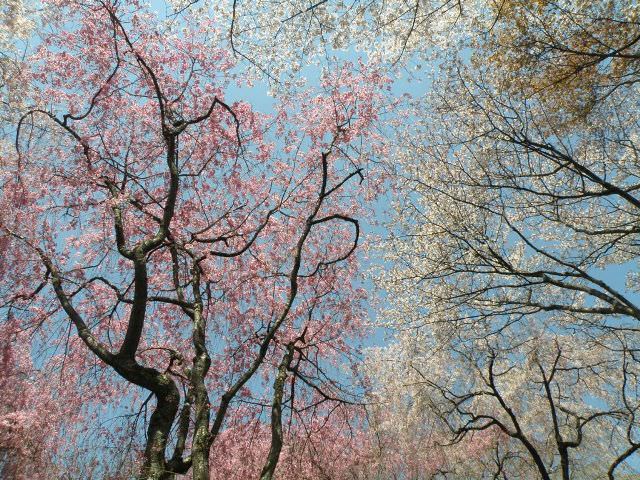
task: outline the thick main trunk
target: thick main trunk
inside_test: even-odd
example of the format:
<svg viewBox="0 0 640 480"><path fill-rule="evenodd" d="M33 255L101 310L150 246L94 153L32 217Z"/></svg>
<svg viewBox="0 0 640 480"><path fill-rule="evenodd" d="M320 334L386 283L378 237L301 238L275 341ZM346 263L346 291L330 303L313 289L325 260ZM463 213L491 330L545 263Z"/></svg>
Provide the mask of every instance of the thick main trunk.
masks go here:
<svg viewBox="0 0 640 480"><path fill-rule="evenodd" d="M143 463L139 477L142 480L165 480L169 472L165 454L170 432L176 418L180 403L180 395L177 385L171 377L154 369L142 366L132 359L113 356L111 365L120 375L130 382L153 392L156 399L156 405L152 413L147 431L147 444L145 448Z"/></svg>
<svg viewBox="0 0 640 480"><path fill-rule="evenodd" d="M207 391L204 382L210 363L209 355L202 355L196 359L194 368L195 408L195 423L191 457L192 457L192 472L193 480L209 480L210 476L209 456L210 446L210 434L209 430L210 416L210 403Z"/></svg>
<svg viewBox="0 0 640 480"><path fill-rule="evenodd" d="M294 350L292 344L289 344L281 362L274 383L274 394L272 406L271 427L271 447L266 461L261 473L260 480L272 480L276 468L278 463L283 443L282 420L282 408L284 391L284 387L287 377L287 372L293 357Z"/></svg>
<svg viewBox="0 0 640 480"><path fill-rule="evenodd" d="M179 394L176 387L175 391L170 391L160 396L156 395L157 400L157 404L152 414L147 432L148 438L144 456L144 461L140 476L140 480L164 480L168 478L168 471L165 455L169 434L178 410L179 400Z"/></svg>
<svg viewBox="0 0 640 480"><path fill-rule="evenodd" d="M205 383L211 362L206 346L206 321L202 314L202 302L199 289L199 267L194 267L193 273L194 277L194 294L196 302L193 319L194 323L194 328L192 339L196 355L194 359L191 375L191 381L194 392L195 421L192 448L192 480L210 480L209 452L211 445L209 428L210 424L210 401Z"/></svg>

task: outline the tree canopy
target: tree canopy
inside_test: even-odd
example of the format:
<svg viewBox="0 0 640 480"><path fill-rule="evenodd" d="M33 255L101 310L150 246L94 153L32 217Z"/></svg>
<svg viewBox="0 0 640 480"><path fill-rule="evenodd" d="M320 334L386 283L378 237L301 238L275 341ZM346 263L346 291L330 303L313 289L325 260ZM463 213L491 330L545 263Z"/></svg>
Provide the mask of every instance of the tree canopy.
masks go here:
<svg viewBox="0 0 640 480"><path fill-rule="evenodd" d="M638 277L640 20L637 2L564 0L472 2L465 0L324 1L96 0L10 0L0 7L0 304L0 477L6 478L139 479L623 479L638 475L640 306Z"/></svg>

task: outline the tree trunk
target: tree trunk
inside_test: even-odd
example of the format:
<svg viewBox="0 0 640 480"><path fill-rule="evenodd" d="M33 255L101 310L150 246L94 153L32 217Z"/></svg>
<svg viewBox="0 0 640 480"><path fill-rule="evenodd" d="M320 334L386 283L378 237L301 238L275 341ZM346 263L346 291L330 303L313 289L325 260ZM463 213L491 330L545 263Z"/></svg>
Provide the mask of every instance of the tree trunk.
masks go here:
<svg viewBox="0 0 640 480"><path fill-rule="evenodd" d="M284 386L287 376L287 370L293 358L294 349L292 342L287 346L287 350L279 366L277 375L274 384L274 394L272 407L271 426L271 447L266 461L261 473L260 480L272 480L276 468L278 463L283 443L282 420L282 403L284 391Z"/></svg>

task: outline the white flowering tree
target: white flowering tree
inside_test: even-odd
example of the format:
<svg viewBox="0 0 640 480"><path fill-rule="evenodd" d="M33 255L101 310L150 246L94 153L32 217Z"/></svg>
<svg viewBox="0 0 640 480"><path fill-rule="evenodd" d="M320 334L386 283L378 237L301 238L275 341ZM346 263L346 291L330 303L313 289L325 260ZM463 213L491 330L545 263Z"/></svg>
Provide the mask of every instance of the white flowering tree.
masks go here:
<svg viewBox="0 0 640 480"><path fill-rule="evenodd" d="M22 81L19 61L21 53L19 45L28 39L34 27L35 14L23 0L9 0L0 5L0 120L8 120L11 114L22 100L26 82ZM0 128L4 129L9 122L2 121ZM0 155L2 150L0 145Z"/></svg>
<svg viewBox="0 0 640 480"><path fill-rule="evenodd" d="M467 33L481 16L486 23L494 12L466 0L399 0L380 2L356 0L345 1L321 0L227 0L223 1L203 0L169 0L175 16L189 12L224 20L228 29L218 34L230 44L236 57L252 65L257 78L268 79L273 88L294 88L300 77L299 71L309 64L325 66L343 57L341 52L348 51L352 54L366 55L389 68L402 65L408 60L418 57L422 60L433 59Z"/></svg>
<svg viewBox="0 0 640 480"><path fill-rule="evenodd" d="M378 280L391 304L381 314L387 325L401 330L396 345L371 355L371 367L380 380L377 394L397 411L416 405L441 421L442 432L449 432L449 443L472 441L477 432L496 431L503 458L492 466L491 475L511 477L517 471L525 478L619 478L638 449L636 372L640 310L637 275L639 238L638 71L640 56L637 8L627 2L505 2L495 6L492 24L483 23L492 7L478 11L475 26L441 70L431 93L411 105L411 124L402 124L389 168L396 180L396 205L391 237L385 247L386 265ZM591 459L599 451L597 466ZM404 393L391 395L393 387Z"/></svg>

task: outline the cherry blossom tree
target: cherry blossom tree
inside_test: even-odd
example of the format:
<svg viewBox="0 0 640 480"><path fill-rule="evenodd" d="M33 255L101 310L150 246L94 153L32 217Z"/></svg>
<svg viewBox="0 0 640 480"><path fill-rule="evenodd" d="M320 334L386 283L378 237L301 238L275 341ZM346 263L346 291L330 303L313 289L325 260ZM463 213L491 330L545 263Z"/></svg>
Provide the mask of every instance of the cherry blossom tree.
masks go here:
<svg viewBox="0 0 640 480"><path fill-rule="evenodd" d="M45 389L72 370L76 390L68 400L95 414L93 403L111 405L117 413L133 403L139 411L121 415L129 420L127 428L109 432L131 447L130 461L135 463L140 448L140 478L167 478L188 472L194 479L220 478L227 453L215 446L221 438L242 430L225 428L245 418L264 421L265 405L271 404L271 436L263 459L262 478L272 478L283 447L283 409L291 412L293 423L318 422L321 408L327 418L352 395L332 379L341 363L352 358L350 337L362 335L364 291L357 286L358 261L354 253L360 241L359 217L379 187L365 176L369 158L377 154L374 130L386 78L365 64L349 65L325 73L319 86L300 95L281 98L272 116L255 112L247 102L228 100L226 92L245 85L231 53L216 46L214 20L185 12L179 17L162 18L138 2L83 2L43 1L50 24L34 53L25 60L25 78L31 87L15 130L15 153L3 155L1 242L5 252L0 268L8 281L2 289L2 306L15 329L31 334L31 342L7 340L27 365L30 352L39 352L39 370L50 374L30 380L31 388ZM106 463L94 471L97 476L113 467Z"/></svg>
<svg viewBox="0 0 640 480"><path fill-rule="evenodd" d="M37 381L29 376L37 374L37 370L32 366L28 347L23 344L26 338L15 331L10 331L16 326L9 323L3 326L2 336L0 385L4 392L12 392L11 398L3 399L0 414L0 474L5 478L27 478L49 467L51 450L47 448L46 429L47 425L46 412L50 413L53 418L60 418L52 413L59 405L54 402L50 392L46 388L38 391Z"/></svg>

